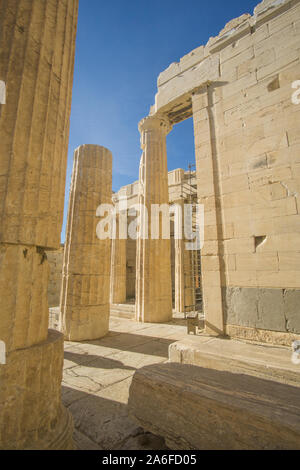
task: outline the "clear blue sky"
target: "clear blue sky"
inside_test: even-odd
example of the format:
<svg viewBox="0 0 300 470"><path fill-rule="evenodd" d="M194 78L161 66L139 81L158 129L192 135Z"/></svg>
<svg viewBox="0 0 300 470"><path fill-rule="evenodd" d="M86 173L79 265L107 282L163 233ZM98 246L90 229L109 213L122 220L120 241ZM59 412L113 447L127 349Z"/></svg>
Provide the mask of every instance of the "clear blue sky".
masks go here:
<svg viewBox="0 0 300 470"><path fill-rule="evenodd" d="M126 0L79 0L79 12L69 148L64 223L62 237L64 242L65 225L74 149L83 144L97 144L109 148L113 155L113 190L117 191L120 187L138 179L138 169L141 152L137 126L139 121L148 114L157 90L157 78L160 72L200 45L206 44L210 36L216 36L228 21L245 13L252 13L259 0ZM177 168L187 168L188 162L194 162L193 133L192 119L175 126L167 140L169 170Z"/></svg>

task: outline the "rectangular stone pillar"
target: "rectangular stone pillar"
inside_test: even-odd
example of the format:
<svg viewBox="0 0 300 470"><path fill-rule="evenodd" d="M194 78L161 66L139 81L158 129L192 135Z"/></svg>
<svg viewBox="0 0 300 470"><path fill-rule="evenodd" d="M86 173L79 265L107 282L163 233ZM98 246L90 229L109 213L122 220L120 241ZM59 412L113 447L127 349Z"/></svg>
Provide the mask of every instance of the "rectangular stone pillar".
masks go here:
<svg viewBox="0 0 300 470"><path fill-rule="evenodd" d="M196 272L196 268L194 264L195 262L195 251L191 251L184 249L183 255L184 257L184 289L185 311L190 312L194 310L195 303L195 299L196 277L195 279Z"/></svg>
<svg viewBox="0 0 300 470"><path fill-rule="evenodd" d="M59 249L62 223L69 129L78 6L78 0L63 2L59 0L42 1L38 0L0 0L0 80L6 84L6 104L0 104L0 287L1 294L0 341L6 342L6 365L0 365L0 449L32 449L71 448L72 421L68 413L62 406L60 397L63 359L63 336L56 332L48 332L48 308L47 293L49 269L45 250Z"/></svg>
<svg viewBox="0 0 300 470"><path fill-rule="evenodd" d="M195 289L192 277L192 259L191 261L192 252L186 249L186 241L184 235L184 200L182 199L175 202L176 205L181 208L181 214L175 212L175 217L178 220L174 222L181 224L181 230L182 237L178 239L174 238L175 248L175 311L181 313L192 311L195 300Z"/></svg>
<svg viewBox="0 0 300 470"><path fill-rule="evenodd" d="M151 228L151 210L153 204L169 204L168 185L168 177L166 143L166 135L172 129L167 119L162 116L153 115L142 120L139 126L141 134L141 144L143 151L140 168L139 204L147 209L141 213L141 227L137 241L136 301L136 320L142 322L166 322L172 318L172 295L170 243L170 238L163 239L161 225L157 239L152 239Z"/></svg>
<svg viewBox="0 0 300 470"><path fill-rule="evenodd" d="M217 157L215 135L215 125L210 93L211 91L209 85L204 85L199 91L193 94L192 99L195 142L196 164L198 200L199 204L204 204L204 223L211 225L211 230L204 230L204 245L201 251L202 287L206 331L212 335L223 335L224 328L221 281L221 272L220 251L222 243L220 232L220 228L222 224L221 215L218 206L219 189L218 184Z"/></svg>
<svg viewBox="0 0 300 470"><path fill-rule="evenodd" d="M118 205L118 200L115 204L115 209L117 210L115 232L114 236L112 240L111 255L111 269L110 292L110 304L121 304L126 303L126 257L127 239L123 238L124 239L120 238L120 226L119 222Z"/></svg>
<svg viewBox="0 0 300 470"><path fill-rule="evenodd" d="M175 311L182 313L186 310L184 308L185 306L185 299L184 292L185 288L184 275L184 242L182 239L178 240L174 239L175 247Z"/></svg>
<svg viewBox="0 0 300 470"><path fill-rule="evenodd" d="M96 339L107 334L109 326L109 314L111 243L110 234L104 239L98 239L96 231L100 219L95 215L100 204L112 205L112 154L108 149L95 145L84 145L75 150L70 196L64 256L62 287L60 306L60 329L69 341L78 341Z"/></svg>

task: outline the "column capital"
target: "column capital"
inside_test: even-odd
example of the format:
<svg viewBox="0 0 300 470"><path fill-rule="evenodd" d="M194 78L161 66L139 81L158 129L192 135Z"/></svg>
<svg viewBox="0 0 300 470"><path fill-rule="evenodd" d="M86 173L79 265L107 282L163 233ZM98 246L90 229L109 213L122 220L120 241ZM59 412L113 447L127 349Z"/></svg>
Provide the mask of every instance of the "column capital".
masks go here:
<svg viewBox="0 0 300 470"><path fill-rule="evenodd" d="M117 205L119 201L119 198L117 193L114 193L112 196L112 203L115 205Z"/></svg>
<svg viewBox="0 0 300 470"><path fill-rule="evenodd" d="M173 126L172 125L169 120L167 116L162 114L153 114L155 115L150 115L147 117L141 120L139 124L139 129L140 133L141 133L153 130L158 130L162 132L166 135L171 131Z"/></svg>

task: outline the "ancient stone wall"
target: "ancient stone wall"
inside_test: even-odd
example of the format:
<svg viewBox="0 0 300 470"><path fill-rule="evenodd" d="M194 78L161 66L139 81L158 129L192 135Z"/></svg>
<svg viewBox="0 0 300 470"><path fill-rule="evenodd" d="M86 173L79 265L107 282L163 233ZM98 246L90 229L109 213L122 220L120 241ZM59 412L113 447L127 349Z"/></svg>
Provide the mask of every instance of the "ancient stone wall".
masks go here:
<svg viewBox="0 0 300 470"><path fill-rule="evenodd" d="M233 326L287 333L300 333L300 195L300 104L295 99L295 82L300 80L300 4L298 0L288 1L265 0L256 7L253 15L244 15L229 22L220 34L172 65L159 76L154 112L165 113L173 124L193 115L194 123L198 191L199 201L205 205L205 243L202 252L203 289L207 328L217 334L230 330L240 335L243 328L234 329Z"/></svg>

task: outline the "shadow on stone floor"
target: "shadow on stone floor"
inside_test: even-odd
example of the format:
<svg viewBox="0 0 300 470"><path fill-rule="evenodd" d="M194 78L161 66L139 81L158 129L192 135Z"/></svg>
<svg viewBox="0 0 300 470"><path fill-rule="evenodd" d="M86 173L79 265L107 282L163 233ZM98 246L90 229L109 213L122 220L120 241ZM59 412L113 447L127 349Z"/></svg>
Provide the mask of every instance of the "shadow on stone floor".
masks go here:
<svg viewBox="0 0 300 470"><path fill-rule="evenodd" d="M146 354L168 358L168 351L169 345L177 341L177 339L168 339L161 337L154 337L146 334L144 335L139 334L123 333L121 332L117 334L105 336L104 338L97 340L85 341L79 344L93 345L115 349L122 351L131 351L133 352L138 349L138 352ZM178 340L180 340L181 336L178 336ZM150 345L151 342L152 348Z"/></svg>
<svg viewBox="0 0 300 470"><path fill-rule="evenodd" d="M164 439L145 431L129 417L126 397L128 386L128 382L124 381L123 392L121 389L122 385L118 384L115 393L119 393L121 398L126 403L119 402L108 398L111 394L110 387L94 394L87 393L65 386L62 387L62 399L64 404L69 410L74 417L75 431L74 438L77 448L81 450L167 450ZM123 397L125 388L125 399Z"/></svg>
<svg viewBox="0 0 300 470"><path fill-rule="evenodd" d="M123 362L105 357L95 355L91 355L87 353L82 354L71 352L67 350L64 353L64 358L78 365L88 365L88 367L100 368L105 369L118 369L133 370L137 369L134 367L124 365Z"/></svg>

